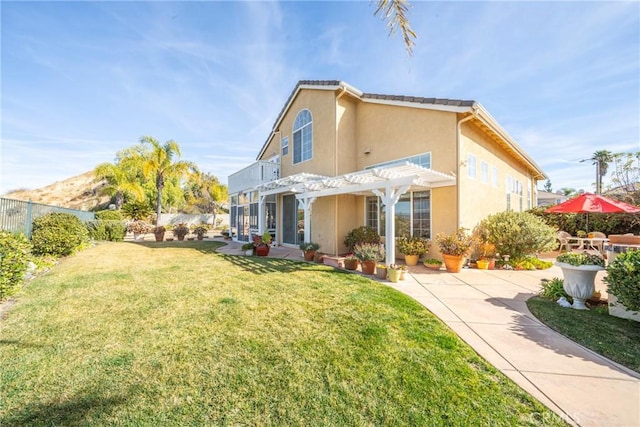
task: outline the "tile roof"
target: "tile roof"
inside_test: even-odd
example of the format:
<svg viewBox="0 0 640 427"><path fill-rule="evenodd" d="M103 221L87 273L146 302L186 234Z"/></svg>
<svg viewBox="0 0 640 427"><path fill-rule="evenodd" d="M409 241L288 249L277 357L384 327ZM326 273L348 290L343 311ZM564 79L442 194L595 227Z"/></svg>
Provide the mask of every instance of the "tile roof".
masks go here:
<svg viewBox="0 0 640 427"><path fill-rule="evenodd" d="M476 102L472 100L463 100L440 98L430 98L399 95L391 95L368 93L362 93L361 99L372 99L384 101L403 102L422 104L427 104L443 106L462 107L472 107ZM337 80L299 80L277 117L272 128L274 130L288 107L293 98L296 94L300 86L338 87L345 82Z"/></svg>

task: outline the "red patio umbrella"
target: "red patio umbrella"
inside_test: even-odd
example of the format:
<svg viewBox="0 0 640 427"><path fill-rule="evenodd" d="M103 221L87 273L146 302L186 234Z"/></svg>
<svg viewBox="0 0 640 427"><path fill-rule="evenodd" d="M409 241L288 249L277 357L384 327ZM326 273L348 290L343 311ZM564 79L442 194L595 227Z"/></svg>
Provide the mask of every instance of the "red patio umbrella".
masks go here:
<svg viewBox="0 0 640 427"><path fill-rule="evenodd" d="M587 213L587 232L588 230L588 213L640 213L640 207L632 205L619 201L611 199L592 193L583 193L583 194L559 204L545 210L549 213Z"/></svg>

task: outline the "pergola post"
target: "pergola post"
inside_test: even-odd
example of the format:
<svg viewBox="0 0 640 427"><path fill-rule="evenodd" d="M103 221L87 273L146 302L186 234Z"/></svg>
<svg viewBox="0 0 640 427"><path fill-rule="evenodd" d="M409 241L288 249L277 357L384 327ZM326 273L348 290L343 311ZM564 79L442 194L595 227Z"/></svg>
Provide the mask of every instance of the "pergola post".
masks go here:
<svg viewBox="0 0 640 427"><path fill-rule="evenodd" d="M296 196L299 203L299 207L304 210L304 242L311 242L311 231L310 227L311 215L311 208L313 203L316 199L316 197L300 197Z"/></svg>
<svg viewBox="0 0 640 427"><path fill-rule="evenodd" d="M259 235L261 235L266 231L265 222L266 213L265 209L266 205L266 196L261 194L259 195L258 214L258 231Z"/></svg>
<svg viewBox="0 0 640 427"><path fill-rule="evenodd" d="M385 230L385 255L386 259L385 262L389 264L395 263L395 206L401 195L408 191L410 185L404 185L399 187L395 187L387 186L383 192L377 189L372 190L381 200L382 204L386 207Z"/></svg>

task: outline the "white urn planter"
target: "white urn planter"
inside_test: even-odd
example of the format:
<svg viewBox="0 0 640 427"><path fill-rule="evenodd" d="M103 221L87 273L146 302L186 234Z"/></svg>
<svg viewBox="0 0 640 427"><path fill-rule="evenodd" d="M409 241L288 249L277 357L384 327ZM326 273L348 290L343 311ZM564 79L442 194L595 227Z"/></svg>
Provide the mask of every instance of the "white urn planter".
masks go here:
<svg viewBox="0 0 640 427"><path fill-rule="evenodd" d="M564 280L563 288L567 294L574 298L572 308L582 310L588 309L584 302L593 295L595 291L595 278L598 272L605 268L597 265L585 265L575 266L570 264L559 262L554 263L562 269Z"/></svg>

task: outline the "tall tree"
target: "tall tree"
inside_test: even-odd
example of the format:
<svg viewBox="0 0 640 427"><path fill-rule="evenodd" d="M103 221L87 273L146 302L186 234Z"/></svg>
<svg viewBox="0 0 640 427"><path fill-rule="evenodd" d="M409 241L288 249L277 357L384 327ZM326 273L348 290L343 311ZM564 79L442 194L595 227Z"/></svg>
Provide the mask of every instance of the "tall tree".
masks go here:
<svg viewBox="0 0 640 427"><path fill-rule="evenodd" d="M603 178L606 174L608 170L609 163L613 162L613 155L610 151L606 150L600 150L595 152L591 158L583 160L584 161L592 160L592 164L596 166L596 194L601 194L602 190L602 184Z"/></svg>
<svg viewBox="0 0 640 427"><path fill-rule="evenodd" d="M199 171L197 167L193 162L178 160L182 154L178 143L172 140L167 141L161 145L155 138L148 136L143 136L140 140L141 146L149 146L150 150L146 152L141 160L143 175L148 178L153 178L157 192L156 205L156 224L160 217L162 210L162 199L166 181L172 179L182 179L187 177L191 174Z"/></svg>
<svg viewBox="0 0 640 427"><path fill-rule="evenodd" d="M228 194L227 187L219 182L218 178L211 174L207 173L198 173L191 176L189 180L185 191L187 203L193 206L202 213L208 213L213 215L213 225L215 225L217 212L221 205L228 200Z"/></svg>
<svg viewBox="0 0 640 427"><path fill-rule="evenodd" d="M550 180L548 178L544 185L544 191L551 192L552 192L552 185Z"/></svg>
<svg viewBox="0 0 640 427"><path fill-rule="evenodd" d="M636 204L640 204L640 151L633 153L617 153L613 155L613 159L614 169L612 173L612 182L617 186L613 190L613 195L628 203Z"/></svg>
<svg viewBox="0 0 640 427"><path fill-rule="evenodd" d="M404 44L408 54L411 56L413 51L414 41L418 37L411 28L407 15L408 10L411 6L409 2L405 0L378 0L374 15L380 14L382 18L387 24L390 34L394 34L397 30L399 28L402 34Z"/></svg>
<svg viewBox="0 0 640 427"><path fill-rule="evenodd" d="M97 180L105 180L106 184L101 190L101 192L108 195L113 198L117 209L121 209L127 195L131 194L139 201L144 199L144 191L137 179L135 171L127 162L121 161L115 164L109 163L99 164L94 170L94 174Z"/></svg>

